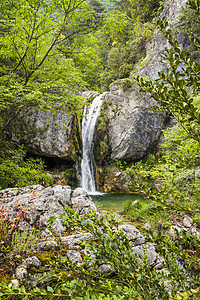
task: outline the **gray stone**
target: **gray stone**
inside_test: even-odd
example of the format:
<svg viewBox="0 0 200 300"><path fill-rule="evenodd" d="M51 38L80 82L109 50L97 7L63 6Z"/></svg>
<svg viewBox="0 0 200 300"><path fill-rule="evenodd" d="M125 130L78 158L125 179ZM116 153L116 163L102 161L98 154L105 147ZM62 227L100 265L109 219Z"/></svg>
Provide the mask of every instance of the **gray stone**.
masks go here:
<svg viewBox="0 0 200 300"><path fill-rule="evenodd" d="M122 80L113 84L109 93L106 94L104 101L108 103L106 111L107 112L110 126L109 125L108 134L109 146L111 154L111 159L115 160L119 159L129 161L133 161L141 158L149 152L157 143L160 137L165 117L165 113L161 112L153 112L150 107L156 104L156 102L150 98L150 95L140 93L139 88L136 84L130 89L124 91L121 85Z"/></svg>
<svg viewBox="0 0 200 300"><path fill-rule="evenodd" d="M101 265L100 265L98 269L98 272L99 270L100 274L102 274L107 275L105 274L109 275L113 273L114 273L115 270L114 269L110 264L105 264L105 263Z"/></svg>
<svg viewBox="0 0 200 300"><path fill-rule="evenodd" d="M143 260L144 255L146 254L147 256L147 262L156 269L161 269L163 266L165 262L164 258L159 255L155 250L153 243L146 243L145 245L135 246L132 248L134 252L139 259Z"/></svg>
<svg viewBox="0 0 200 300"><path fill-rule="evenodd" d="M176 235L176 229L179 233L182 229L182 228L176 225L174 226L175 225L171 226L170 227L170 228L168 232L169 235L173 237L177 236Z"/></svg>
<svg viewBox="0 0 200 300"><path fill-rule="evenodd" d="M67 250L66 255L67 258L71 260L71 261L75 263L79 266L83 263L83 260L80 252L76 250Z"/></svg>
<svg viewBox="0 0 200 300"><path fill-rule="evenodd" d="M155 201L152 201L150 205L150 209L155 208Z"/></svg>
<svg viewBox="0 0 200 300"><path fill-rule="evenodd" d="M66 212L65 208L69 206L73 206L82 215L87 214L91 210L96 211L96 207L84 189L78 188L73 192L69 186L63 186L59 185L52 187L48 187L46 188L40 185L35 185L22 188L7 189L0 191L1 198L4 203L4 205L8 212L8 216L10 220L13 220L22 209L25 214L25 221L27 226L34 224L37 220L40 226L47 226L47 222L50 217L54 216L58 213L62 214ZM61 225L61 220L57 220L52 226L52 231L56 234L60 235L64 232L64 228L62 224Z"/></svg>
<svg viewBox="0 0 200 300"><path fill-rule="evenodd" d="M40 234L41 238L47 240L48 239L52 239L53 235L52 233L49 229L45 228L46 229L42 230Z"/></svg>
<svg viewBox="0 0 200 300"><path fill-rule="evenodd" d="M17 267L17 268L15 272L16 278L20 280L24 280L28 275L28 273L25 267L21 266Z"/></svg>
<svg viewBox="0 0 200 300"><path fill-rule="evenodd" d="M71 114L63 113L60 108L53 114L49 111L39 111L35 109L31 111L28 116L27 116L31 123L35 128L39 129L40 133L38 132L36 136L32 140L29 144L29 151L33 153L52 157L58 157L63 159L68 158L70 150L71 135L72 125L73 118Z"/></svg>
<svg viewBox="0 0 200 300"><path fill-rule="evenodd" d="M132 202L131 206L134 207L139 208L139 202L136 200Z"/></svg>
<svg viewBox="0 0 200 300"><path fill-rule="evenodd" d="M41 263L37 257L36 256L32 256L34 257L27 258L23 260L22 261L22 266L27 269L28 268L31 266L39 267L41 264Z"/></svg>
<svg viewBox="0 0 200 300"><path fill-rule="evenodd" d="M193 219L188 216L184 216L183 221L183 225L188 228L190 228L192 226L193 220Z"/></svg>
<svg viewBox="0 0 200 300"><path fill-rule="evenodd" d="M16 290L19 286L19 281L17 279L13 279L12 281L11 279L11 282L14 286Z"/></svg>
<svg viewBox="0 0 200 300"><path fill-rule="evenodd" d="M60 219L56 219L56 221L52 224L51 229L51 230L54 234L59 235L59 236L63 234L65 230L65 228L62 224L62 220Z"/></svg>
<svg viewBox="0 0 200 300"><path fill-rule="evenodd" d="M58 248L58 244L54 241L43 241L45 242L41 242L34 245L34 249L41 251L53 251L57 249Z"/></svg>
<svg viewBox="0 0 200 300"><path fill-rule="evenodd" d="M123 230L126 234L128 239L132 241L133 243L133 245L143 244L145 242L145 238L144 237L140 232L134 225L124 224L125 225L121 225L120 224L119 229Z"/></svg>
<svg viewBox="0 0 200 300"><path fill-rule="evenodd" d="M80 248L80 242L85 240L89 240L93 239L93 238L92 234L88 233L80 233L82 234L77 234L64 237L61 237L61 243L63 243L63 244L68 246L70 248L68 249L73 248L75 247Z"/></svg>
<svg viewBox="0 0 200 300"><path fill-rule="evenodd" d="M85 190L81 188L77 188L73 191L71 200L72 204L72 208L77 211L79 215L83 215L88 213L89 211L90 210L95 211L97 210L96 207L92 201L91 197L89 197L89 196Z"/></svg>

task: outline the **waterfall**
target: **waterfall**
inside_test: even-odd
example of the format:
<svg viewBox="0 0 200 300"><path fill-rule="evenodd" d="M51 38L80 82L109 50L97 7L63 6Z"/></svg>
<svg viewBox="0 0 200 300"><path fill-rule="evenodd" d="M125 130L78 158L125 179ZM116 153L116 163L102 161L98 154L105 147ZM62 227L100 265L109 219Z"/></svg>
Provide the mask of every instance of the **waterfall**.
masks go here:
<svg viewBox="0 0 200 300"><path fill-rule="evenodd" d="M96 190L95 182L94 169L94 165L93 144L93 140L95 129L96 122L99 115L101 106L105 93L104 93L100 95L96 97L95 97L89 108L85 107L84 110L84 116L82 122L82 139L83 149L81 167L81 185L86 191L90 193L94 193Z"/></svg>

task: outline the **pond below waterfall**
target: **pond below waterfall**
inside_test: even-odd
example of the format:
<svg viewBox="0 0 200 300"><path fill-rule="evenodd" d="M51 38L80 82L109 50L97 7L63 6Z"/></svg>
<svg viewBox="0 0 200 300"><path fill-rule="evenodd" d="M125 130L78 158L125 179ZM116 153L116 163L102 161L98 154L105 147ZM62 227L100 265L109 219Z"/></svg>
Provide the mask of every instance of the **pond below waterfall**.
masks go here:
<svg viewBox="0 0 200 300"><path fill-rule="evenodd" d="M123 210L124 205L127 200L135 201L136 200L143 200L144 202L144 196L140 194L109 194L105 193L104 195L103 193L99 195L90 195L98 210L99 211L101 210L117 212L122 212Z"/></svg>

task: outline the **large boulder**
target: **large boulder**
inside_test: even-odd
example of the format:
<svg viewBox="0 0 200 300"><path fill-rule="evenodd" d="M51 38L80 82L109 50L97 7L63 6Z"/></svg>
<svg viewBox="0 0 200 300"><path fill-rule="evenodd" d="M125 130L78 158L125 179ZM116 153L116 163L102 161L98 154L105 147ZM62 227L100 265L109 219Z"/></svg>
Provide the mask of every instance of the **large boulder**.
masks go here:
<svg viewBox="0 0 200 300"><path fill-rule="evenodd" d="M66 158L68 155L70 146L72 122L72 118L69 114L63 113L58 111L53 114L49 111L40 111L36 110L28 117L31 119L31 123L37 128L38 132L31 144L30 151L34 153L43 155L48 156L52 156L62 158Z"/></svg>
<svg viewBox="0 0 200 300"><path fill-rule="evenodd" d="M108 104L106 110L109 119L108 134L108 141L110 149L110 156L112 160L119 160L132 161L140 159L150 152L153 148L158 143L166 116L164 112L154 112L151 108L151 106L155 105L155 101L151 99L149 95L143 94L139 92L139 88L135 85L125 90L123 86L123 81L117 81L111 88L110 92L105 95L105 102Z"/></svg>
<svg viewBox="0 0 200 300"><path fill-rule="evenodd" d="M0 191L1 203L2 210L7 214L9 220L20 219L22 220L21 224L29 226L37 222L41 226L47 226L47 222L50 217L54 216L58 213L64 213L66 207L73 207L74 209L78 209L79 214L82 215L87 214L89 210L96 211L96 207L92 201L92 200L84 190L80 188L75 189L74 191L68 186L63 186L59 185L52 187L48 187L46 188L40 185L34 185L30 186L21 188L10 188ZM64 229L61 221L58 219L52 226L52 230L55 234L59 234L63 233Z"/></svg>

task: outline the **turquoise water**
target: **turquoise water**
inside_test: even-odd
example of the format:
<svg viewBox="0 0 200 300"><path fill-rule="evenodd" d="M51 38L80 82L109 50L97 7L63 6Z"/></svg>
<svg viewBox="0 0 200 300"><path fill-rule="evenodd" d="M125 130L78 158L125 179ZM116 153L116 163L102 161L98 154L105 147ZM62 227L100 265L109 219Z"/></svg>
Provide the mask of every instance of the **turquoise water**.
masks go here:
<svg viewBox="0 0 200 300"><path fill-rule="evenodd" d="M144 198L142 195L138 194L103 194L99 195L90 195L98 210L104 210L108 211L112 210L114 212L118 212L123 211L123 207L126 201L129 200L133 201L138 200L144 200Z"/></svg>

